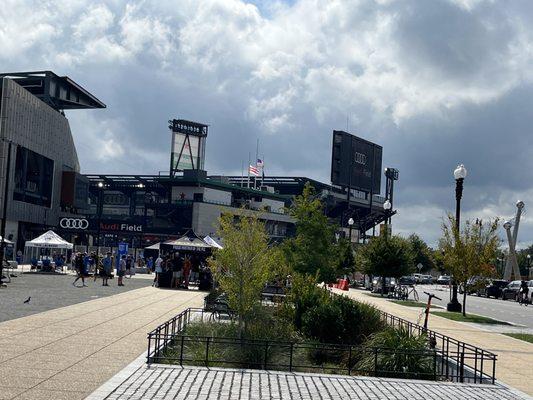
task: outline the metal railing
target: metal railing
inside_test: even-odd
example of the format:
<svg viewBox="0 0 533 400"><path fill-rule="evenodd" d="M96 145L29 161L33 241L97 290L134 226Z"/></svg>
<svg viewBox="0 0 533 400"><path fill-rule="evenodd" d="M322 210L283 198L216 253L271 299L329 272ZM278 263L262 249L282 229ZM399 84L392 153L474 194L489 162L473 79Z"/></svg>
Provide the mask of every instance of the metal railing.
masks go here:
<svg viewBox="0 0 533 400"><path fill-rule="evenodd" d="M495 383L496 354L430 330L426 330L421 326L381 311L382 319L389 325L405 329L412 335L426 335L429 342L429 349L415 351L400 349L318 343L260 340L252 340L224 337L191 336L186 334L186 326L191 322L213 321L213 313L202 309L189 308L156 328L148 334L148 345L147 362L175 364L264 369L307 372L328 372L338 374L441 380L474 383ZM404 368L390 368L391 363L408 366ZM417 370L416 365L425 366Z"/></svg>
<svg viewBox="0 0 533 400"><path fill-rule="evenodd" d="M412 335L420 335L425 334L428 339L429 347L437 350L442 353L441 364L440 369L446 371L445 375L450 377L453 381L475 383L495 383L497 355L491 352L478 347L458 340L443 334L427 329L420 325L398 317L380 310L381 318L390 326L406 329Z"/></svg>

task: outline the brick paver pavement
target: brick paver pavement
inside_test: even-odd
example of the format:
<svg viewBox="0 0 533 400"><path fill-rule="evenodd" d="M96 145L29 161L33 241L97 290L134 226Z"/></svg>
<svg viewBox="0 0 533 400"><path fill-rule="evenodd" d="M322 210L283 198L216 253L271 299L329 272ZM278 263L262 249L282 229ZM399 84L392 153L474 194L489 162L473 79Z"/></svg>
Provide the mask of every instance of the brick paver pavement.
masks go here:
<svg viewBox="0 0 533 400"><path fill-rule="evenodd" d="M379 378L339 376L333 375L279 372L259 370L242 370L221 368L154 366L139 365L111 391L100 390L89 397L90 400L163 400L178 399L182 400L239 399L250 399L264 400L268 399L287 400L305 399L320 400L356 399L363 400L428 400L432 399L447 400L499 400L524 399L524 397L505 387L494 385L459 384L436 382Z"/></svg>
<svg viewBox="0 0 533 400"><path fill-rule="evenodd" d="M493 331L483 329L472 325L454 321L444 318L430 315L428 328L456 339L479 347L497 354L497 362L496 373L497 379L528 394L533 396L533 344L509 337ZM415 323L423 309L403 306L377 297L369 296L365 291L350 289L349 293L337 290L334 292L345 294L357 300L367 302L375 305L384 311Z"/></svg>
<svg viewBox="0 0 533 400"><path fill-rule="evenodd" d="M204 293L193 291L174 291L145 287L116 295L72 305L0 323L0 399L29 399L33 400L50 399L58 400L62 399L75 400L84 398L122 369L146 350L147 343L146 334L155 326L189 307L203 306Z"/></svg>

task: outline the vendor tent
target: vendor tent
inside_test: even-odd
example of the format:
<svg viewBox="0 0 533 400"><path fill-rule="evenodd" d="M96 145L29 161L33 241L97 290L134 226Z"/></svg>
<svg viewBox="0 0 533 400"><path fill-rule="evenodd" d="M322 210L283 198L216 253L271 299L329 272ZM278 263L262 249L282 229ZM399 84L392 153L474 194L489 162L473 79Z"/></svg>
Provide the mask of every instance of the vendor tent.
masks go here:
<svg viewBox="0 0 533 400"><path fill-rule="evenodd" d="M214 248L223 249L223 247L219 242L208 235L209 236L204 237L204 239L203 239L206 243L210 245Z"/></svg>
<svg viewBox="0 0 533 400"><path fill-rule="evenodd" d="M4 238L3 243L7 245L11 245L15 243L7 239L5 239ZM2 237L0 235L0 241L2 241Z"/></svg>
<svg viewBox="0 0 533 400"><path fill-rule="evenodd" d="M155 250L159 251L160 250L160 246L160 242L147 247L145 247L145 250Z"/></svg>
<svg viewBox="0 0 533 400"><path fill-rule="evenodd" d="M49 230L40 236L30 241L27 241L25 244L26 247L54 248L63 249L73 249L73 244L68 242L51 230Z"/></svg>
<svg viewBox="0 0 533 400"><path fill-rule="evenodd" d="M183 236L177 239L164 242L163 244L167 246L171 246L174 250L195 251L205 251L213 247L213 246L207 243L196 235L194 232L190 231Z"/></svg>

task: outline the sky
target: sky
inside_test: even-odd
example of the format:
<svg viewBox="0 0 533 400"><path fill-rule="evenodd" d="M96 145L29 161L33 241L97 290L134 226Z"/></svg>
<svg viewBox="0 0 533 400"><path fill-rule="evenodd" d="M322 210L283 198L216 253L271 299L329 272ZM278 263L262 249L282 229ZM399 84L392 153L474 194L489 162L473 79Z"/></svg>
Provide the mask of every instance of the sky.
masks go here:
<svg viewBox="0 0 533 400"><path fill-rule="evenodd" d="M461 162L467 167L461 218L511 218L519 198L527 204L518 239L520 248L533 243L533 219L527 209L533 206L533 142L530 132L533 126L533 2L526 0L505 1L477 0L251 0L162 0L156 1L98 0L31 1L3 0L0 9L0 70L6 72L47 69L74 79L106 104L107 109L67 111L83 173L154 174L169 170L171 138L167 121L176 117L210 124L205 166L210 174L238 174L259 141L267 175L304 176L329 183L332 129L346 130L383 146L383 167L399 168L400 178L395 187L393 231L405 235L415 232L433 245L438 239L444 215L455 208L453 169Z"/></svg>

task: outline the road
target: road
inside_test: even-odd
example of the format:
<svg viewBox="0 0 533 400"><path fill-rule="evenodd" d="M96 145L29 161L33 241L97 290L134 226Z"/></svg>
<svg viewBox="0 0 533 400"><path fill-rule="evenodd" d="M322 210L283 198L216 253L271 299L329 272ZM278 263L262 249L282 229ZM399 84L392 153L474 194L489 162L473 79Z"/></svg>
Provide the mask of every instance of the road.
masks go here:
<svg viewBox="0 0 533 400"><path fill-rule="evenodd" d="M469 295L467 298L467 313L477 314L523 326L533 330L533 305L522 306L516 302L509 300L504 301L491 298L478 297L475 295ZM441 301L434 299L431 303L445 307L450 298L448 287L440 285L417 285L417 291L420 297L420 301L427 302L427 295L424 294L424 291L434 294L442 299ZM462 304L462 293L458 298Z"/></svg>

